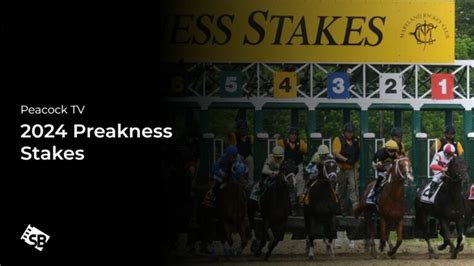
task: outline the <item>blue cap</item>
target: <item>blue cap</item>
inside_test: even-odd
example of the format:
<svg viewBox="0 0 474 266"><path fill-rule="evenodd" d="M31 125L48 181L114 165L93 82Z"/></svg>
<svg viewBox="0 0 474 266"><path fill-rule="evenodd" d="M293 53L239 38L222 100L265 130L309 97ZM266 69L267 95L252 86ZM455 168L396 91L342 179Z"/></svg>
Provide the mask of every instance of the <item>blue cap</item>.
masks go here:
<svg viewBox="0 0 474 266"><path fill-rule="evenodd" d="M344 132L354 132L354 128L353 124L349 122L350 123L346 123L344 126Z"/></svg>
<svg viewBox="0 0 474 266"><path fill-rule="evenodd" d="M298 135L299 133L299 131L297 127L290 127L289 132L289 134L294 134Z"/></svg>
<svg viewBox="0 0 474 266"><path fill-rule="evenodd" d="M455 127L452 125L447 125L445 128L445 134L456 134Z"/></svg>
<svg viewBox="0 0 474 266"><path fill-rule="evenodd" d="M230 145L226 148L225 153L225 154L229 156L233 156L238 154L238 148L234 145Z"/></svg>

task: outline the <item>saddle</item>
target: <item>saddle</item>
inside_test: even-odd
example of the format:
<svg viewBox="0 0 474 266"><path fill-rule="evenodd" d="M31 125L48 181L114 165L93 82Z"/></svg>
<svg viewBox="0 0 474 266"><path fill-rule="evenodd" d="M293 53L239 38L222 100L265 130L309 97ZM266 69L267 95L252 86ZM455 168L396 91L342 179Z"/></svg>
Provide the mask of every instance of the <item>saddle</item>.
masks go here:
<svg viewBox="0 0 474 266"><path fill-rule="evenodd" d="M437 194L444 183L444 181L441 181L436 189L433 193L431 197L429 197L430 186L431 182L428 182L424 188L423 189L420 195L420 201L424 203L430 204L434 204ZM472 187L471 190L472 192Z"/></svg>

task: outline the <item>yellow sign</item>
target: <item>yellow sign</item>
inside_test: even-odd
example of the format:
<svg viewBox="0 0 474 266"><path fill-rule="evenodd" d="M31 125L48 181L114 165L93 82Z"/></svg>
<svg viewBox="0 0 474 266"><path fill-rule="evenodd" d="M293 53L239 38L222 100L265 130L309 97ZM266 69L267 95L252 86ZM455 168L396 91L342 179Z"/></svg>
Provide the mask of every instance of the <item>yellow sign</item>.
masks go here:
<svg viewBox="0 0 474 266"><path fill-rule="evenodd" d="M273 93L275 98L295 98L297 95L297 80L296 73L294 72L274 72L273 77L274 82L273 83Z"/></svg>
<svg viewBox="0 0 474 266"><path fill-rule="evenodd" d="M208 0L177 0L168 6L162 7L163 12L159 30L161 57L168 61L203 62L361 62L454 63L454 50L455 36L454 25L455 9L454 0L257 0L226 0L222 1Z"/></svg>

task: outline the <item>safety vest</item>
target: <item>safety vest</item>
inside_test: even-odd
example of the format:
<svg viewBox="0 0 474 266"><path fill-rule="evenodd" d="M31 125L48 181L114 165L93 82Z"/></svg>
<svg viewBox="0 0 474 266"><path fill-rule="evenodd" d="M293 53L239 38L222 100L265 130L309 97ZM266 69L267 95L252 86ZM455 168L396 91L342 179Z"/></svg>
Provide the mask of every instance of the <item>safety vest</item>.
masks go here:
<svg viewBox="0 0 474 266"><path fill-rule="evenodd" d="M251 140L250 136L246 136L245 138L246 140L245 142L243 141L239 138L237 138L237 142L236 146L238 149L239 154L244 158L246 158L250 155L252 154L251 145Z"/></svg>
<svg viewBox="0 0 474 266"><path fill-rule="evenodd" d="M290 147L289 141L285 141L285 159L293 159L296 165L298 165L302 163L303 159L303 155L300 149L300 142L298 138L297 141L295 143L294 149Z"/></svg>
<svg viewBox="0 0 474 266"><path fill-rule="evenodd" d="M347 158L352 158L355 163L359 158L359 146L358 139L353 137L352 141L352 145L348 144L344 135L340 135L339 138L342 147L341 150L340 154ZM337 158L336 157L336 161L340 162L344 162L343 161Z"/></svg>

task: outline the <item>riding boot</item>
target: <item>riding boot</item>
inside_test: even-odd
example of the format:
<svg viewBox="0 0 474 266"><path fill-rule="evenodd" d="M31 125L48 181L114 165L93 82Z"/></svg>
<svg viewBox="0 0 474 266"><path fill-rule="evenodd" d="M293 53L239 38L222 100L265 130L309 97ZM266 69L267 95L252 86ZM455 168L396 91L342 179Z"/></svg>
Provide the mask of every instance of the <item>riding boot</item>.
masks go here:
<svg viewBox="0 0 474 266"><path fill-rule="evenodd" d="M375 203L377 202L377 198L379 191L381 182L382 182L383 177L381 176L379 176L376 181L375 185L373 186L372 191L369 195L369 201Z"/></svg>

